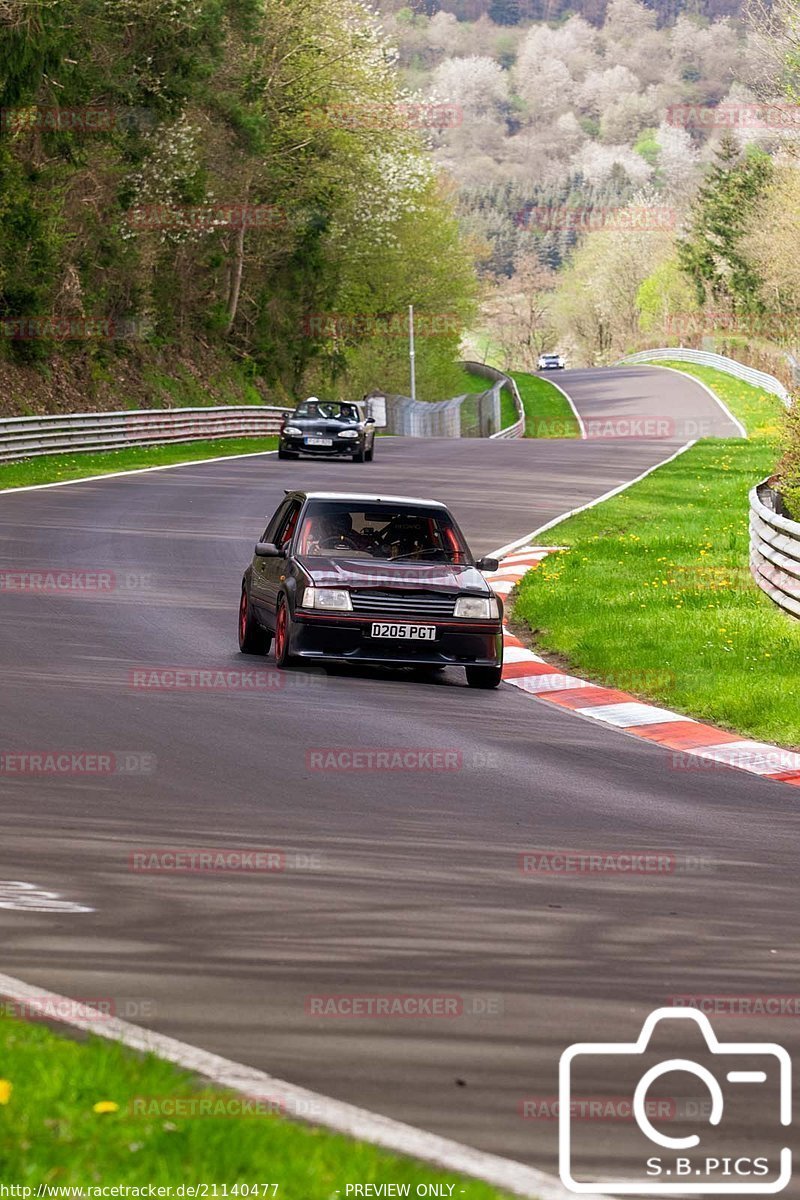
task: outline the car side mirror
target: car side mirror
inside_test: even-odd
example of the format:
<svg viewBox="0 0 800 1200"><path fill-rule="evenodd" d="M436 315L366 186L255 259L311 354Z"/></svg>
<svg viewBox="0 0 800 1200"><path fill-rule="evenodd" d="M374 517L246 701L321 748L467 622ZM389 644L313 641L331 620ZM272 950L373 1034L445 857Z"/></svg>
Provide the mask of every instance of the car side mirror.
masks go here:
<svg viewBox="0 0 800 1200"><path fill-rule="evenodd" d="M483 557L477 561L476 565L479 570L486 572L494 572L498 570L499 566L499 560L491 557Z"/></svg>
<svg viewBox="0 0 800 1200"><path fill-rule="evenodd" d="M284 557L283 551L275 544L270 542L258 542L255 546L255 555L258 557L271 558Z"/></svg>
<svg viewBox="0 0 800 1200"><path fill-rule="evenodd" d="M370 416L366 418L364 423L369 425L373 425L376 423L374 418Z"/></svg>

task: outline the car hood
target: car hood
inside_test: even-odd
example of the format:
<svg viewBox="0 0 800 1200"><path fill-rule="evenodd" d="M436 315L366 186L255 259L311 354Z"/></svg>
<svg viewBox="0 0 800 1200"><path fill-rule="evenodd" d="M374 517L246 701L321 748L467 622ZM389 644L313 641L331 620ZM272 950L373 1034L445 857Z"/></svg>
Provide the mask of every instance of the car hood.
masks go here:
<svg viewBox="0 0 800 1200"><path fill-rule="evenodd" d="M441 563L417 565L411 562L400 562L393 566L383 560L334 558L319 556L302 556L297 559L317 586L384 589L393 588L403 591L477 592L488 594L490 589L483 575L475 567Z"/></svg>

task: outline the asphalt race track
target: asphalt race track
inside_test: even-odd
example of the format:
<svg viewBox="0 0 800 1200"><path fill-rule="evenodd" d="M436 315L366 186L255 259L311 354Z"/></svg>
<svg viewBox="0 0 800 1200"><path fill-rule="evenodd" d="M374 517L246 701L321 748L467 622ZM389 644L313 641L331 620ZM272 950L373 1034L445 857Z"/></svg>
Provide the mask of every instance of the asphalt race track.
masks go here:
<svg viewBox="0 0 800 1200"><path fill-rule="evenodd" d="M546 706L508 687L489 694L466 689L461 671L425 683L400 672L336 670L269 692L153 691L132 685L132 672L149 666L235 670L263 666L236 651L236 611L242 570L284 488L295 486L431 496L450 502L475 551L487 553L660 462L698 432L733 436L732 424L698 385L654 368L559 373L585 419L636 418L673 422L655 438L596 437L586 441L380 441L374 464L279 462L275 456L245 458L0 497L0 569L113 571L111 592L59 597L4 594L1 599L2 751L141 752L147 772L47 778L8 774L0 780L3 820L0 879L30 881L95 911L58 914L0 908L1 971L75 998L112 1000L118 1015L290 1080L485 1149L556 1171L556 1122L521 1119L523 1098L556 1096L558 1055L573 1040L631 1040L648 1012L676 993L795 993L798 989L796 865L800 854L797 790L732 771L676 771L669 752ZM517 864L522 851L542 847L670 853L695 867L660 876L525 877ZM144 848L277 848L287 854L287 870L271 873L141 873L130 869L130 855ZM435 772L318 771L307 766L307 752L323 747L448 749L461 752L460 769ZM457 995L459 1014L449 1019L326 1018L312 1014L314 996ZM796 1022L724 1021L729 1037L778 1037L790 1051L800 1049ZM751 1111L748 1145L768 1117Z"/></svg>

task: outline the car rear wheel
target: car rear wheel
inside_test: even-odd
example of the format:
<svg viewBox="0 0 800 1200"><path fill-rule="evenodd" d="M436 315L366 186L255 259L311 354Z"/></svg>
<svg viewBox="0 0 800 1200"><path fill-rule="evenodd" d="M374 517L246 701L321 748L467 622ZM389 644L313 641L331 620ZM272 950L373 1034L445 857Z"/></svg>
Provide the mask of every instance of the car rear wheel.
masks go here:
<svg viewBox="0 0 800 1200"><path fill-rule="evenodd" d="M271 641L271 635L259 625L252 611L246 586L243 586L240 601L238 627L238 637L240 651L245 654L264 655L268 652Z"/></svg>
<svg viewBox="0 0 800 1200"><path fill-rule="evenodd" d="M277 666L282 669L290 669L294 664L294 659L289 650L291 642L292 625L291 618L285 598L281 596L278 601L275 626L275 658Z"/></svg>
<svg viewBox="0 0 800 1200"><path fill-rule="evenodd" d="M493 667L473 666L466 668L466 675L468 686L472 688L487 689L496 688L502 681L502 667Z"/></svg>

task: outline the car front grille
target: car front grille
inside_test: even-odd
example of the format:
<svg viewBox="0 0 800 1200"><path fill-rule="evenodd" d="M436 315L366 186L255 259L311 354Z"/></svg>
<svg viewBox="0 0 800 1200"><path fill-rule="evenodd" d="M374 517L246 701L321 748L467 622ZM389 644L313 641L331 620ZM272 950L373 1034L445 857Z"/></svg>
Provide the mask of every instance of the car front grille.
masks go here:
<svg viewBox="0 0 800 1200"><path fill-rule="evenodd" d="M433 618L453 617L456 597L452 595L422 591L404 592L367 590L350 592L354 612L363 613L383 617L414 617L421 616Z"/></svg>

